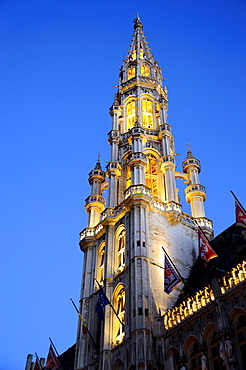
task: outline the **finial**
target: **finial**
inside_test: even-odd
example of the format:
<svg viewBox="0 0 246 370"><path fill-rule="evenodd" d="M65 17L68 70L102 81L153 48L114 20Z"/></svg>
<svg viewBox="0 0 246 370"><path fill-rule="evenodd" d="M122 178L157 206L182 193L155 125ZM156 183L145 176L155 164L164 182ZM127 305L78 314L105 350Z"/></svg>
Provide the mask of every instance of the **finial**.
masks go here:
<svg viewBox="0 0 246 370"><path fill-rule="evenodd" d="M136 30L138 28L142 29L143 27L143 25L142 24L138 13L136 13L136 19L135 17L133 21L134 23L134 30Z"/></svg>
<svg viewBox="0 0 246 370"><path fill-rule="evenodd" d="M101 169L100 158L100 151L98 151L98 159L96 164L95 169Z"/></svg>
<svg viewBox="0 0 246 370"><path fill-rule="evenodd" d="M193 154L192 154L189 141L187 139L187 158L192 158L193 156Z"/></svg>

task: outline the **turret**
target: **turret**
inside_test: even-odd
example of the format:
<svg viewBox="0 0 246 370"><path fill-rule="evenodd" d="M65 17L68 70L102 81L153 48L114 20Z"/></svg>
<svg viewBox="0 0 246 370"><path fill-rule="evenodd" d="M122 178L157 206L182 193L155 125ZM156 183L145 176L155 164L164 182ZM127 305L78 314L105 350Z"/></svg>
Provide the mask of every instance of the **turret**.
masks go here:
<svg viewBox="0 0 246 370"><path fill-rule="evenodd" d="M97 225L100 221L100 215L103 210L104 210L105 206L105 200L102 196L102 184L105 180L106 175L105 174L105 173L102 169L99 160L98 160L96 164L94 169L89 173L89 177L88 181L91 186L91 195L85 199L86 204L85 208L87 213L89 214L88 217L88 227L93 227Z"/></svg>
<svg viewBox="0 0 246 370"><path fill-rule="evenodd" d="M199 174L201 170L200 161L194 157L189 147L188 149L187 156L186 160L182 163L183 167L183 171L188 175L188 186L185 190L185 195L187 203L189 203L191 207L191 213L194 218L205 218L204 206L204 202L206 197L205 187L200 184L199 178Z"/></svg>

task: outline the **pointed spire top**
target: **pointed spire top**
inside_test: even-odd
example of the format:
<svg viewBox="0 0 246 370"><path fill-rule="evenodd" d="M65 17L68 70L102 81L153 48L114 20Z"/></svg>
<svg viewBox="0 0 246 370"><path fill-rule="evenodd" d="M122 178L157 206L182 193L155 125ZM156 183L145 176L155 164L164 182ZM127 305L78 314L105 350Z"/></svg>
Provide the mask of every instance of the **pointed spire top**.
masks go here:
<svg viewBox="0 0 246 370"><path fill-rule="evenodd" d="M95 169L103 169L101 168L100 159L100 151L98 151L98 158L97 162L95 166Z"/></svg>
<svg viewBox="0 0 246 370"><path fill-rule="evenodd" d="M190 144L187 139L187 158L194 158L194 157L191 151Z"/></svg>
<svg viewBox="0 0 246 370"><path fill-rule="evenodd" d="M141 28L142 30L143 26L142 24L138 13L136 13L136 19L135 17L133 21L134 23L134 30L138 29L136 28Z"/></svg>

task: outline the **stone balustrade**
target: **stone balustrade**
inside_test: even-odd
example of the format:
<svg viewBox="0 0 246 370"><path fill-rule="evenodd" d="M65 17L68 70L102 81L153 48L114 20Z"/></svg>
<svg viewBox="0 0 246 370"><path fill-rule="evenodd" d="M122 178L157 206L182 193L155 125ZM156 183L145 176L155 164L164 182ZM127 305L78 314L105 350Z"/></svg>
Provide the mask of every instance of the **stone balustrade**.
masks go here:
<svg viewBox="0 0 246 370"><path fill-rule="evenodd" d="M180 304L172 309L168 309L163 316L164 324L164 328L167 330L171 328L179 323L183 320L192 315L196 312L201 309L209 303L215 300L215 297L213 291L209 285L202 290L197 291L195 295L185 300ZM246 262L245 260L233 267L231 271L227 273L219 279L219 283L220 289L222 294L224 294L230 289L237 285L246 279Z"/></svg>

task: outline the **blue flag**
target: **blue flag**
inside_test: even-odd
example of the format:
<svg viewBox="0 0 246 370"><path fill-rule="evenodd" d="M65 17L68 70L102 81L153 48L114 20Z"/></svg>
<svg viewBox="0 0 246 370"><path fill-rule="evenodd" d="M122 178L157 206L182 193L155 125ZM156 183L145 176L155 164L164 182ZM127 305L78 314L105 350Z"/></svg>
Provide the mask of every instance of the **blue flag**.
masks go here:
<svg viewBox="0 0 246 370"><path fill-rule="evenodd" d="M110 303L104 292L102 288L100 288L99 291L98 302L97 300L96 309L97 315L99 319L99 320L103 321L104 319L104 313L103 309L106 305L110 304Z"/></svg>
<svg viewBox="0 0 246 370"><path fill-rule="evenodd" d="M167 256L165 256L165 264L164 283L164 292L167 292L165 293L170 294L175 287L182 282L181 278L180 277L176 271L174 269L169 261Z"/></svg>

